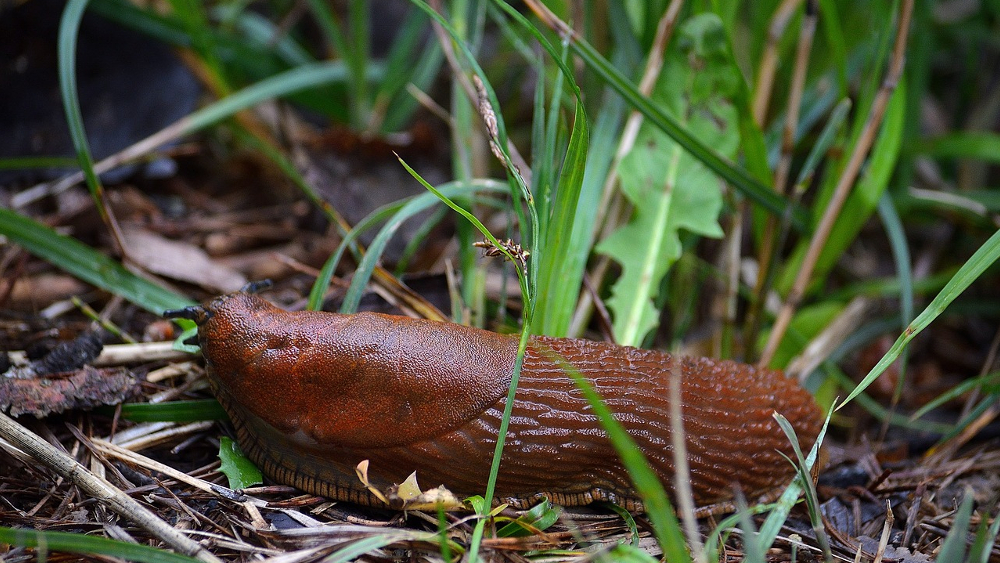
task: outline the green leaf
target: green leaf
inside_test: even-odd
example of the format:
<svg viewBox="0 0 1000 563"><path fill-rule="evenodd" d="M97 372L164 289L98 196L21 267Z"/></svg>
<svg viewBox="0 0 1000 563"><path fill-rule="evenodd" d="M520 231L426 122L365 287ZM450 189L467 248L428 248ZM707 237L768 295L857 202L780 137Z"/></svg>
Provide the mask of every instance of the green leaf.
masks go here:
<svg viewBox="0 0 1000 563"><path fill-rule="evenodd" d="M520 537L532 535L538 530L544 530L553 525L559 518L562 511L560 507L551 505L550 500L546 499L507 524L497 531L497 537Z"/></svg>
<svg viewBox="0 0 1000 563"><path fill-rule="evenodd" d="M246 488L264 482L260 471L243 453L236 442L227 437L221 437L219 456L221 462L220 471L227 476L230 488L237 490Z"/></svg>
<svg viewBox="0 0 1000 563"><path fill-rule="evenodd" d="M634 148L622 161L619 170L622 190L635 208L633 219L599 244L597 250L621 263L623 273L614 286L608 305L614 313L614 332L617 343L639 346L646 334L657 325L658 313L654 304L662 279L681 253L680 230L711 237L721 237L722 230L717 221L722 208L722 195L719 181L708 168L658 127L644 123L637 137ZM678 40L680 48L669 55L652 98L680 118L699 140L726 155L733 156L739 143L738 114L730 99L737 92L739 73L731 62L721 20L713 14L701 14L690 19L682 26Z"/></svg>
<svg viewBox="0 0 1000 563"><path fill-rule="evenodd" d="M627 544L619 544L610 550L608 558L596 559L599 561L613 561L621 563L656 563L658 560L638 547Z"/></svg>
<svg viewBox="0 0 1000 563"><path fill-rule="evenodd" d="M591 45L580 38L574 37L571 46L589 67L603 80L624 98L652 124L669 135L686 150L751 200L778 215L785 212L789 202L742 168L735 165L714 147L700 139L681 123L676 116L640 93L634 85L612 64ZM791 212L793 226L800 231L805 226L805 219L801 210L796 207ZM664 72L660 75L664 79L672 78L670 73ZM718 21L721 29L721 21L712 14L706 14Z"/></svg>

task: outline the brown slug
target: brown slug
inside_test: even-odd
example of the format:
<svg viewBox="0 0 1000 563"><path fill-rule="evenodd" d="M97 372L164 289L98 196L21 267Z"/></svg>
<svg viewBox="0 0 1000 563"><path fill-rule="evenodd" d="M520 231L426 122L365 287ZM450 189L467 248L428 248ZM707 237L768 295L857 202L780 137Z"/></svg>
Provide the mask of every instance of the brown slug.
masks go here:
<svg viewBox="0 0 1000 563"><path fill-rule="evenodd" d="M516 354L519 338L454 324L372 313L286 312L243 290L166 315L195 319L213 391L232 419L241 449L273 479L313 494L366 505L384 506L354 474L359 461L370 460L369 482L382 490L402 482L413 470L424 485L443 485L461 498L484 492ZM794 426L804 449L812 446L822 425L822 413L810 394L780 373L734 362L682 356L578 339L532 337L524 359L497 484L497 501L526 509L545 496L558 505L583 505L600 500L617 503L632 511L642 511L641 502L597 418L571 378L552 360L554 351L588 379L639 446L669 492L674 488L668 381L674 372L681 376L683 424L695 503L705 505L730 499L737 486L754 498L786 483L795 472L787 459L793 449L771 415L777 410Z"/></svg>

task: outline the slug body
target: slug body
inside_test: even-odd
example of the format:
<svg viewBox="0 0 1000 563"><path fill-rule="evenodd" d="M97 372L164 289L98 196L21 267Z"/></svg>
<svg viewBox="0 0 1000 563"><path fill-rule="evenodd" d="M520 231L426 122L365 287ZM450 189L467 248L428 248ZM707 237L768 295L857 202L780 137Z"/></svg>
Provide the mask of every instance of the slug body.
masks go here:
<svg viewBox="0 0 1000 563"><path fill-rule="evenodd" d="M484 492L517 350L518 338L453 324L371 313L285 312L253 294L238 292L186 311L200 324L199 337L213 390L233 421L242 450L272 478L314 494L367 505L384 506L362 485L353 468L369 459L369 483L383 490L401 482L414 470L423 486L443 485L460 497ZM750 496L765 493L790 480L792 448L771 415L776 411L792 422L804 449L813 445L822 423L822 413L808 392L779 373L733 362L687 357L584 340L536 337L527 346L496 488L498 500L525 509L545 495L558 505L584 505L601 499L641 512L642 504L601 425L577 387L554 358L561 357L589 380L640 447L669 492L674 486L668 385L671 377L680 376L683 424L694 499L700 506L730 499L737 486Z"/></svg>

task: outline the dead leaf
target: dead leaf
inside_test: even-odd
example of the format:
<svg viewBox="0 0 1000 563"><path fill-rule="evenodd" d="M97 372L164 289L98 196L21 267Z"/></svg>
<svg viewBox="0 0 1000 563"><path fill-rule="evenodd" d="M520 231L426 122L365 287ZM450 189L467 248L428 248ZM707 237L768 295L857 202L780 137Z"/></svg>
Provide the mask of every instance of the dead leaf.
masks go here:
<svg viewBox="0 0 1000 563"><path fill-rule="evenodd" d="M212 258L201 248L185 242L168 239L160 235L143 229L125 227L122 233L130 259L150 272L178 280L198 285L208 290L225 293L236 291L248 281L242 274L225 266Z"/></svg>

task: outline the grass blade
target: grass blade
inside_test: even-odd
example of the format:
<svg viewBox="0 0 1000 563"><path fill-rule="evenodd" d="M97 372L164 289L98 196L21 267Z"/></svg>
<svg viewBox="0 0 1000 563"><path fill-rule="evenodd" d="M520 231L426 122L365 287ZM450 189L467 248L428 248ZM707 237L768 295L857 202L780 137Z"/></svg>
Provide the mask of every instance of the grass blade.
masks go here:
<svg viewBox="0 0 1000 563"><path fill-rule="evenodd" d="M22 529L0 527L0 544L7 544L15 546L35 548L39 554L55 551L86 555L101 555L143 563L200 563L197 559L153 547L76 533Z"/></svg>
<svg viewBox="0 0 1000 563"><path fill-rule="evenodd" d="M975 496L972 490L967 488L964 493L962 501L954 517L951 528L941 546L935 561L939 563L947 563L965 561L967 537Z"/></svg>
<svg viewBox="0 0 1000 563"><path fill-rule="evenodd" d="M126 403L121 405L121 418L136 422L177 422L182 423L212 420L227 420L227 415L219 403L214 399L204 399L202 400L192 400L174 401L159 403Z"/></svg>
<svg viewBox="0 0 1000 563"><path fill-rule="evenodd" d="M70 0L66 5L61 18L58 35L58 69L60 93L72 142L78 163L83 172L86 183L100 215L106 225L111 226L111 220L107 209L104 205L103 188L94 169L94 165L88 142L79 101L76 77L76 56L77 38L83 15L89 0Z"/></svg>
<svg viewBox="0 0 1000 563"><path fill-rule="evenodd" d="M582 280L582 263L576 265L573 236L575 217L584 177L589 145L589 128L582 104L578 102L568 149L563 162L554 204L538 269L536 292L540 305L535 312L539 316L535 322L538 333L553 336L565 336L575 309Z"/></svg>
<svg viewBox="0 0 1000 563"><path fill-rule="evenodd" d="M369 247L353 275L350 287L345 295L340 311L344 313L355 312L369 280L388 242L404 221L440 202L438 194L426 193L414 197L397 210L392 218L380 231ZM498 182L480 181L468 183L464 182L447 183L436 190L446 197L457 197L471 190L506 193L508 188ZM344 248L356 239L372 221L366 220L345 237L332 260L327 262L330 268L324 267L323 274L317 280L310 298L311 306L316 306L312 298L317 292L317 288L325 288L329 282L328 273L332 278L332 272Z"/></svg>
<svg viewBox="0 0 1000 563"><path fill-rule="evenodd" d="M573 367L551 350L539 350L559 365L574 381L591 406L594 414L600 421L634 484L653 527L665 560L674 563L691 562L691 556L687 548L681 528L673 507L659 479L650 467L647 460L626 430L616 419L601 397L585 378Z"/></svg>
<svg viewBox="0 0 1000 563"><path fill-rule="evenodd" d="M176 309L195 304L191 300L155 284L134 274L112 259L73 238L58 234L50 228L7 209L0 208L0 232L32 253L86 282L120 296L149 311L159 314L168 309Z"/></svg>
<svg viewBox="0 0 1000 563"><path fill-rule="evenodd" d="M1000 257L1000 231L997 231L961 267L927 307L909 324L890 349L846 398L837 406L837 410L841 409L872 383L891 363L897 359L910 340L924 329L935 319L943 313L947 306L975 281L990 266Z"/></svg>

